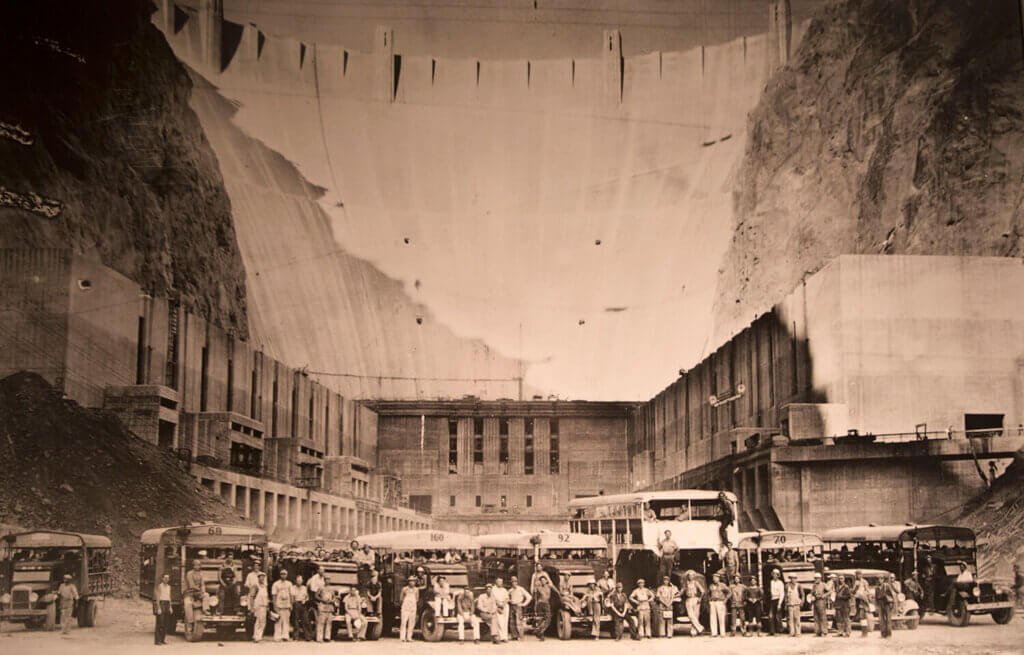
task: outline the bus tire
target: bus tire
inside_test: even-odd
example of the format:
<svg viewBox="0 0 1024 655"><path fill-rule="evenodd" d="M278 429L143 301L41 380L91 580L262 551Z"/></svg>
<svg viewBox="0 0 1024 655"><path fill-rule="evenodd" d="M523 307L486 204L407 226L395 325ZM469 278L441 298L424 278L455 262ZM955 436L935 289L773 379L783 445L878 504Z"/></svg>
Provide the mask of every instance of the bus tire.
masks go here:
<svg viewBox="0 0 1024 655"><path fill-rule="evenodd" d="M371 641L375 641L379 640L382 634L383 628L383 621L378 621L370 624L367 631L367 639Z"/></svg>
<svg viewBox="0 0 1024 655"><path fill-rule="evenodd" d="M919 627L920 616L916 613L908 616L906 622L906 626L908 630L915 630Z"/></svg>
<svg viewBox="0 0 1024 655"><path fill-rule="evenodd" d="M1012 607L992 611L992 619L998 624L1003 625L1008 624L1014 616L1014 608Z"/></svg>
<svg viewBox="0 0 1024 655"><path fill-rule="evenodd" d="M88 598L80 601L77 618L79 626L83 628L95 626L95 622L97 613L97 604L95 599Z"/></svg>
<svg viewBox="0 0 1024 655"><path fill-rule="evenodd" d="M45 619L43 625L43 629L47 631L54 631L57 627L57 616L56 603L52 602L47 605Z"/></svg>
<svg viewBox="0 0 1024 655"><path fill-rule="evenodd" d="M420 627L421 633L425 641L432 642L436 642L441 641L445 630L444 624L437 621L433 610L428 608L421 614Z"/></svg>
<svg viewBox="0 0 1024 655"><path fill-rule="evenodd" d="M968 625L970 621L970 614L966 606L966 600L958 598L951 601L947 609L947 617L950 624L956 627L964 627Z"/></svg>
<svg viewBox="0 0 1024 655"><path fill-rule="evenodd" d="M572 625L569 612L565 610L561 610L558 615L557 624L557 628L558 638L561 640L569 640L572 636Z"/></svg>
<svg viewBox="0 0 1024 655"><path fill-rule="evenodd" d="M192 621L194 622L184 624L184 636L187 642L198 642L202 639L204 630L201 621Z"/></svg>

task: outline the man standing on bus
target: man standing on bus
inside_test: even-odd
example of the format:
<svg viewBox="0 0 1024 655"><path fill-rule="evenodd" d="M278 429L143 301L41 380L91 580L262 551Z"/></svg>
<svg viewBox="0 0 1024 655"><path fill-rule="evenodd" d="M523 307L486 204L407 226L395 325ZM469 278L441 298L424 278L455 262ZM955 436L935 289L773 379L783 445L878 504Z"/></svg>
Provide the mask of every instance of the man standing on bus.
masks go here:
<svg viewBox="0 0 1024 655"><path fill-rule="evenodd" d="M509 597L510 616L509 623L509 629L511 638L515 640L521 640L525 633L524 612L527 605L531 602L532 598L531 594L519 584L517 576L511 576L510 580Z"/></svg>
<svg viewBox="0 0 1024 655"><path fill-rule="evenodd" d="M673 605L675 601L679 599L679 590L672 584L669 576L665 575L662 579L662 583L656 591L657 605L655 610L656 614L656 623L664 637L669 638L674 637L674 626Z"/></svg>
<svg viewBox="0 0 1024 655"><path fill-rule="evenodd" d="M661 556L659 571L659 577L670 576L673 568L675 555L679 548L677 544L672 537L671 531L665 529L664 536L658 539L657 543L659 547Z"/></svg>
<svg viewBox="0 0 1024 655"><path fill-rule="evenodd" d="M853 594L856 604L857 619L861 622L862 630L862 637L867 637L872 629L872 620L873 616L870 606L870 588L861 571L857 570L855 574L856 578L853 588Z"/></svg>
<svg viewBox="0 0 1024 655"><path fill-rule="evenodd" d="M637 579L637 588L633 590L629 597L638 615L638 633L640 638L651 637L651 605L655 595L646 586L646 581L642 578Z"/></svg>
<svg viewBox="0 0 1024 655"><path fill-rule="evenodd" d="M768 631L770 635L783 634L783 623L785 592L785 585L782 580L780 570L776 568L772 570L772 577L769 587L769 622Z"/></svg>
<svg viewBox="0 0 1024 655"><path fill-rule="evenodd" d="M729 538L727 529L735 520L735 514L732 506L725 492L723 491L718 494L718 502L719 506L718 519L720 523L719 532L721 542L724 544L729 542Z"/></svg>
<svg viewBox="0 0 1024 655"><path fill-rule="evenodd" d="M723 543L720 554L724 572L724 578L726 582L733 580L739 574L739 560L738 555L732 547L731 543L727 541Z"/></svg>
<svg viewBox="0 0 1024 655"><path fill-rule="evenodd" d="M697 582L695 573L692 571L687 571L682 592L686 613L691 625L690 632L691 636L695 636L702 633L705 630L699 620L700 607L703 594L701 587Z"/></svg>

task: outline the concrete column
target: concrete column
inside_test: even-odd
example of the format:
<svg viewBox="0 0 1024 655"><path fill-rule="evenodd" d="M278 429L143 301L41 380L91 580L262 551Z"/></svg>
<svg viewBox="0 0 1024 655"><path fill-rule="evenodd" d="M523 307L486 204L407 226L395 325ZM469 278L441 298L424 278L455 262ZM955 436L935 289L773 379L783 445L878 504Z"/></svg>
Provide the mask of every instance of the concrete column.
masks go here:
<svg viewBox="0 0 1024 655"><path fill-rule="evenodd" d="M392 103L395 97L395 63L393 43L393 29L389 26L376 26L373 47L374 84L373 95L374 100Z"/></svg>
<svg viewBox="0 0 1024 655"><path fill-rule="evenodd" d="M603 31L602 53L604 88L604 101L613 106L620 104L622 99L623 79L623 65L621 43L621 36L619 30L607 30Z"/></svg>
<svg viewBox="0 0 1024 655"><path fill-rule="evenodd" d="M251 518L251 490L248 488L243 488L243 513L246 518Z"/></svg>
<svg viewBox="0 0 1024 655"><path fill-rule="evenodd" d="M160 14L159 18L160 22L159 26L161 30L168 38L173 35L174 25L174 18L175 4L173 0L160 0Z"/></svg>
<svg viewBox="0 0 1024 655"><path fill-rule="evenodd" d="M764 482L761 478L761 468L755 459L754 468L754 497L751 506L757 509L761 509L760 504L762 496L762 491Z"/></svg>
<svg viewBox="0 0 1024 655"><path fill-rule="evenodd" d="M203 65L217 72L221 71L221 41L223 18L223 0L199 0L198 4L200 27L200 57Z"/></svg>
<svg viewBox="0 0 1024 655"><path fill-rule="evenodd" d="M261 489L257 489L256 492L257 493L255 511L255 517L253 517L258 526L266 528L265 499L266 494Z"/></svg>
<svg viewBox="0 0 1024 655"><path fill-rule="evenodd" d="M806 531L810 525L811 497L811 466L800 466L800 522L799 530Z"/></svg>
<svg viewBox="0 0 1024 655"><path fill-rule="evenodd" d="M279 494L278 502L283 506L283 510L281 526L285 531L291 529L290 512L290 497Z"/></svg>
<svg viewBox="0 0 1024 655"><path fill-rule="evenodd" d="M224 498L226 503L237 509L236 494L237 490L237 486L231 483L221 482L221 486L222 498ZM227 490L226 497L224 493L225 486Z"/></svg>
<svg viewBox="0 0 1024 655"><path fill-rule="evenodd" d="M272 492L265 492L264 497L264 509L265 529L269 532L276 530L278 523L278 506L276 493ZM269 498L269 507L266 505Z"/></svg>

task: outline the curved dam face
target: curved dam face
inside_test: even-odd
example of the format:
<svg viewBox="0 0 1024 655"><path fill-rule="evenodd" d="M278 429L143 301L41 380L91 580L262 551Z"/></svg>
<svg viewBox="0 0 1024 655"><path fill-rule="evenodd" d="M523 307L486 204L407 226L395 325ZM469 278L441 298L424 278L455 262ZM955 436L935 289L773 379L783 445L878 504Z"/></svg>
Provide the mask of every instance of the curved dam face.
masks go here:
<svg viewBox="0 0 1024 655"><path fill-rule="evenodd" d="M205 2L200 11L168 5L154 17L180 59L195 71L194 107L221 163L246 267L252 339L283 360L352 376L322 378L343 393L372 397L460 396L468 390L483 397L516 397L523 372L526 390L590 399L644 399L707 349L717 268L733 230L733 174L744 152L747 112L756 105L767 76L799 41L804 26L765 16L766 33L682 51L623 56L619 32L604 32L600 57L573 59L473 60L404 55L395 51L393 29L378 27L370 52L274 37L254 26L229 23Z"/></svg>

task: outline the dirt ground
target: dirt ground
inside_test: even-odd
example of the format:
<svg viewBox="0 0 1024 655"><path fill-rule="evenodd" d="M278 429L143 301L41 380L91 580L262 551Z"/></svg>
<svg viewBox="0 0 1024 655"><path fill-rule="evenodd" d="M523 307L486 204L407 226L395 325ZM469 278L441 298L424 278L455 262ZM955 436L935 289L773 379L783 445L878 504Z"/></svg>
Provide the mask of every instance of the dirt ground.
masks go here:
<svg viewBox="0 0 1024 655"><path fill-rule="evenodd" d="M815 638L810 625L805 623L803 637L718 638L678 636L672 639L615 642L604 638L596 644L592 640L580 638L567 642L549 639L542 643L533 638L500 646L467 644L459 648L460 653L500 650L508 655L527 652L531 655L558 654L597 655L596 648L602 653L651 655L677 653L682 649L712 649L714 653L744 655L752 653L855 653L894 652L932 655L962 653L1024 653L1024 622L1019 616L1006 626L995 625L988 616L979 616L967 628L953 628L938 617L928 617L916 631L898 630L891 640L882 641L877 631L866 638L855 635L849 639ZM10 655L25 653L132 653L153 647L152 617L149 604L139 600L111 599L100 610L97 628L73 629L70 635L25 630L20 626L4 624L0 639L0 652ZM170 637L160 653L251 652L256 649L278 653L307 653L339 648L365 653L436 653L454 646L455 634L448 632L445 642L402 644L393 637L376 642L319 644L302 642L294 643L265 642L258 645L243 641L219 642L211 635L199 644L186 643L180 634Z"/></svg>

